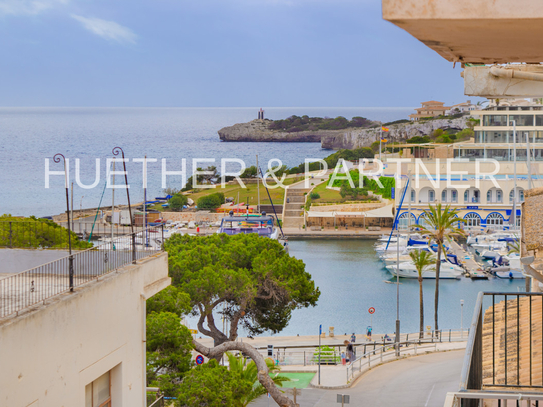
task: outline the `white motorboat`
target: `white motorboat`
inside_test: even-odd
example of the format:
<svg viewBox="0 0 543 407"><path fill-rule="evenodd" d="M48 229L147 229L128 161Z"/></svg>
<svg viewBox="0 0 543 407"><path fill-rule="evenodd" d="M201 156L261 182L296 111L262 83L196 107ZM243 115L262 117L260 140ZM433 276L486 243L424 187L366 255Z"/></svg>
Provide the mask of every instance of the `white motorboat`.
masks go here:
<svg viewBox="0 0 543 407"><path fill-rule="evenodd" d="M399 264L399 272L397 272L397 265L390 265L386 267L389 272L395 276L398 275L405 278L418 278L418 272L413 263L409 262ZM440 279L457 279L461 277L463 273L463 269L460 266L454 265L448 262L443 262L440 267ZM427 266L422 273L422 277L425 279L435 279L436 277L435 266Z"/></svg>

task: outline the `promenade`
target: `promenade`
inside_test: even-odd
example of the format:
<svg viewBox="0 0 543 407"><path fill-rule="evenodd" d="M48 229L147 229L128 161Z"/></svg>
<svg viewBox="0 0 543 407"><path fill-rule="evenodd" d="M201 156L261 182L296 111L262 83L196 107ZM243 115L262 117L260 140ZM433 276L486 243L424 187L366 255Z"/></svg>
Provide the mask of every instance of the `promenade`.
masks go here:
<svg viewBox="0 0 543 407"><path fill-rule="evenodd" d="M308 388L302 389L296 400L300 407L327 407L337 405L337 394L345 394L350 396L350 406L394 407L398 406L407 407L442 407L444 403L447 392L457 391L462 367L464 351L459 349L453 351L428 354L415 357L411 357L379 366L367 372L355 382L353 386L347 389L326 389ZM259 407L276 406L275 402L264 395L254 402L252 406Z"/></svg>

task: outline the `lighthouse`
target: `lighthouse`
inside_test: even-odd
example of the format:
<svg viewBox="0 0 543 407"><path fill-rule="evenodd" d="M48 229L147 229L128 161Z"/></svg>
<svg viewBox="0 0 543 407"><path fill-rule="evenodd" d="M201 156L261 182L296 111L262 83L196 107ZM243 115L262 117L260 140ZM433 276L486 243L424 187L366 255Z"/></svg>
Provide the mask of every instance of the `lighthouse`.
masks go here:
<svg viewBox="0 0 543 407"><path fill-rule="evenodd" d="M264 111L261 107L258 113L258 119L260 120L264 120Z"/></svg>

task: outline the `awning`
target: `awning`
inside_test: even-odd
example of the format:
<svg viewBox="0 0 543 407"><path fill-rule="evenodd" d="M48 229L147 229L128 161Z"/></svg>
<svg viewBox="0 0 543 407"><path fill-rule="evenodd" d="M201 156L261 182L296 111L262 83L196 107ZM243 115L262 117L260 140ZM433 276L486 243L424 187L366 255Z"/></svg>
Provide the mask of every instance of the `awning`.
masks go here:
<svg viewBox="0 0 543 407"><path fill-rule="evenodd" d="M361 212L354 212L332 211L328 212L308 211L307 214L308 217L317 218L331 218L335 217L339 218L344 217L369 217L373 218L377 217L382 218L394 218L393 211L393 204L382 207L374 209L369 211Z"/></svg>

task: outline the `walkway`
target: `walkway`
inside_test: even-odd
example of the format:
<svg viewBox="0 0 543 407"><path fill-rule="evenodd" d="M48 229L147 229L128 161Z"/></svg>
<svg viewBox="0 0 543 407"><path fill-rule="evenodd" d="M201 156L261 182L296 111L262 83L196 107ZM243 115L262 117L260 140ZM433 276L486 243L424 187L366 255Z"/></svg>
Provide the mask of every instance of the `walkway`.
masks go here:
<svg viewBox="0 0 543 407"><path fill-rule="evenodd" d="M328 180L328 175L317 176L308 180L306 186L306 179L286 187L282 217L283 226L286 228L300 228L304 225L303 210L306 200L306 196L314 187L327 180Z"/></svg>
<svg viewBox="0 0 543 407"><path fill-rule="evenodd" d="M425 355L401 360L383 365L370 371L360 378L352 388L340 390L303 389L297 401L301 407L325 407L340 405L335 402L338 393L350 395L350 406L394 407L398 406L407 407L442 407L447 392L458 390L464 352L463 350ZM251 405L257 407L276 406L273 400L263 396Z"/></svg>

